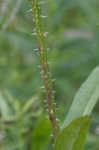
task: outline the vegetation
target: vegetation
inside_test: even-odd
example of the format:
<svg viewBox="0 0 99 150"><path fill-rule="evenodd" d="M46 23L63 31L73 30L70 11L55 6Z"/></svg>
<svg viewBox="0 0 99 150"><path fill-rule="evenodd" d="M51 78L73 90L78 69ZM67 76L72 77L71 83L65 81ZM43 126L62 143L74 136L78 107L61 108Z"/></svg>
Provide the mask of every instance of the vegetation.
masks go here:
<svg viewBox="0 0 99 150"><path fill-rule="evenodd" d="M79 0L72 1L66 0L50 0L44 1L30 0L30 4L27 0L24 1L20 0L1 0L0 11L0 53L1 51L0 60L0 150L55 150L84 150L98 150L98 138L99 131L98 124L98 103L97 103L99 96L98 92L99 86L99 67L95 67L99 65L99 54L98 50L99 46L98 41L98 30L99 32L98 24L99 20L98 11L98 7L99 2L95 0L94 1L90 0L85 1ZM90 119L91 117L91 125L88 133ZM95 70L89 75L93 68ZM88 79L84 82L88 75ZM54 76L57 80L53 79ZM76 97L74 96L77 91ZM87 141L86 138L88 132ZM86 146L84 147L86 141ZM73 96L74 98L72 103Z"/></svg>

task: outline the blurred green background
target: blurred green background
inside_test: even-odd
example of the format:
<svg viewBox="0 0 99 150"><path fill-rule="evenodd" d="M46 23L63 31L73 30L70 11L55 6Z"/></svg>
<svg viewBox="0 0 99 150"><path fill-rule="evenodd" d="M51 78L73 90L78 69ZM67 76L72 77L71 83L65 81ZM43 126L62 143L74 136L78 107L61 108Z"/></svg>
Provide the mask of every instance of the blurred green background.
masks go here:
<svg viewBox="0 0 99 150"><path fill-rule="evenodd" d="M32 50L37 48L38 43L36 37L32 35L34 27L33 22L33 18L28 0L0 0L0 150L52 150L52 139L50 135L51 131L50 123L46 117L47 116L46 107L44 103L45 96L44 91L40 88L43 83L40 74L41 68L40 70L39 63L40 65L39 56ZM46 41L48 44L49 52L48 52L50 67L52 73L52 77L56 79L54 83L56 106L57 104L57 115L60 121L59 123L61 124L72 102L74 96L77 91L83 82L94 68L99 64L99 1L97 0L44 0L44 4L42 4L42 14L48 16L44 21L44 31L49 32ZM85 150L99 150L99 102L93 111L91 125L86 144Z"/></svg>

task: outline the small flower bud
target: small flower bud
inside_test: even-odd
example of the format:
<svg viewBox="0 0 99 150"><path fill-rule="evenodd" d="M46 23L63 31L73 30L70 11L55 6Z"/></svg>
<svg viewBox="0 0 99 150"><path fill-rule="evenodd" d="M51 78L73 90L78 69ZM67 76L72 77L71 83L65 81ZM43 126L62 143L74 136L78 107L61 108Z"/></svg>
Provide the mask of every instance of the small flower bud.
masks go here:
<svg viewBox="0 0 99 150"><path fill-rule="evenodd" d="M44 35L45 39L47 37L48 33L49 32L45 32Z"/></svg>
<svg viewBox="0 0 99 150"><path fill-rule="evenodd" d="M38 50L39 49L34 49L32 50L37 52Z"/></svg>
<svg viewBox="0 0 99 150"><path fill-rule="evenodd" d="M36 36L38 34L35 32L31 34L34 36Z"/></svg>
<svg viewBox="0 0 99 150"><path fill-rule="evenodd" d="M28 9L30 10L27 10L27 13L32 12L32 9Z"/></svg>
<svg viewBox="0 0 99 150"><path fill-rule="evenodd" d="M39 87L42 89L45 89L45 87L43 86Z"/></svg>
<svg viewBox="0 0 99 150"><path fill-rule="evenodd" d="M47 16L42 15L41 17L43 18L47 18Z"/></svg>

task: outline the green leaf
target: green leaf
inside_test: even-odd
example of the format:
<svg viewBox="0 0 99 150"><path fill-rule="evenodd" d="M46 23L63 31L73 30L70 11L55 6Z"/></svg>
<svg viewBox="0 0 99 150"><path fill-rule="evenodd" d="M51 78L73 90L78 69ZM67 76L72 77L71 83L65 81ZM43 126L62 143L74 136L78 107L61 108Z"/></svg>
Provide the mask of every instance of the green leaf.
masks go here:
<svg viewBox="0 0 99 150"><path fill-rule="evenodd" d="M11 117L11 113L12 115L11 110L7 102L4 98L1 92L0 95L0 113L3 120L9 120Z"/></svg>
<svg viewBox="0 0 99 150"><path fill-rule="evenodd" d="M64 128L69 123L73 120L77 118L78 117L88 115L90 115L93 109L96 104L97 100L98 102L99 94L99 67L96 67L94 70L85 82L81 87L77 93L72 104L68 114L67 114L66 118L62 127Z"/></svg>
<svg viewBox="0 0 99 150"><path fill-rule="evenodd" d="M88 116L84 116L86 117L81 117L77 119L72 121L67 127L62 130L56 140L56 141L55 145L54 150L83 150L85 141L89 126L90 121L90 117Z"/></svg>
<svg viewBox="0 0 99 150"><path fill-rule="evenodd" d="M51 135L50 137L51 133L51 125L49 120L44 117L44 118L40 120L40 121L36 127L33 133L33 145L32 150L45 150L47 147L51 139Z"/></svg>
<svg viewBox="0 0 99 150"><path fill-rule="evenodd" d="M22 110L22 112L23 114L28 112L28 111L34 104L35 103L37 102L38 97L36 96L32 96L32 98L27 101Z"/></svg>

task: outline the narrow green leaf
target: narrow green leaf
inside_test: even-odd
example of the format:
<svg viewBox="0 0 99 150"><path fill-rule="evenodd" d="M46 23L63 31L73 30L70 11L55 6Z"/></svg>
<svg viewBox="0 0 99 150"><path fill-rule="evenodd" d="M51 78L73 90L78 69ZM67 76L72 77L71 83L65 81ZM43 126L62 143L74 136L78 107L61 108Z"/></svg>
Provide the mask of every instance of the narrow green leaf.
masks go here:
<svg viewBox="0 0 99 150"><path fill-rule="evenodd" d="M67 127L62 130L56 140L56 141L55 145L54 150L83 150L85 141L89 126L90 121L90 117L88 116L84 116L86 117L81 117L77 119L72 121Z"/></svg>
<svg viewBox="0 0 99 150"><path fill-rule="evenodd" d="M32 96L32 98L28 100L27 101L25 105L23 107L22 112L23 114L27 112L34 104L37 100L39 98L36 96Z"/></svg>
<svg viewBox="0 0 99 150"><path fill-rule="evenodd" d="M11 115L11 112L10 107L9 107L7 102L2 95L2 93L0 93L0 113L2 117L3 120L9 120Z"/></svg>
<svg viewBox="0 0 99 150"><path fill-rule="evenodd" d="M81 87L77 93L72 104L68 114L67 114L66 118L62 127L64 128L69 123L73 120L77 118L78 117L86 115L90 115L93 109L96 104L97 100L98 102L99 94L99 67L95 68L94 70L85 82Z"/></svg>
<svg viewBox="0 0 99 150"><path fill-rule="evenodd" d="M40 121L36 127L33 133L33 143L32 150L46 150L47 147L51 139L51 135L50 137L51 133L51 125L49 120L44 117L44 118L40 120Z"/></svg>

